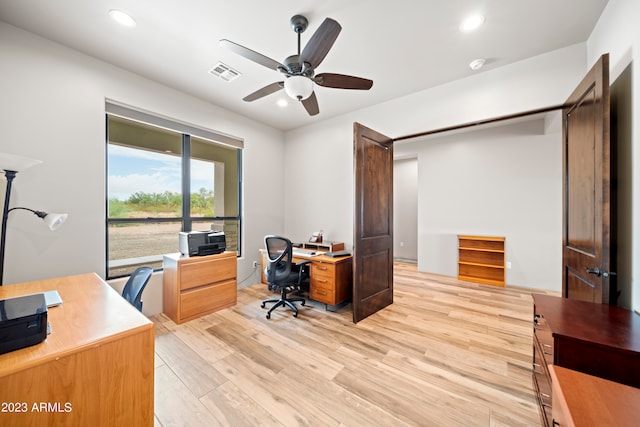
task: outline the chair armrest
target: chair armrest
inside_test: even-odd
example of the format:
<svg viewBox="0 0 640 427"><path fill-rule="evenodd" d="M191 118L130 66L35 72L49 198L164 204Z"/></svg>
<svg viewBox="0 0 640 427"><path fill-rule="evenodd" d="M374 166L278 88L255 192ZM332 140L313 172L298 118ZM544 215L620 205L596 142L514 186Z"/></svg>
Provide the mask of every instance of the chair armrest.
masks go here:
<svg viewBox="0 0 640 427"><path fill-rule="evenodd" d="M303 277L303 272L304 274L307 265L311 264L311 260L302 260L295 263L295 264L298 268L298 280L297 282L298 286L301 286Z"/></svg>

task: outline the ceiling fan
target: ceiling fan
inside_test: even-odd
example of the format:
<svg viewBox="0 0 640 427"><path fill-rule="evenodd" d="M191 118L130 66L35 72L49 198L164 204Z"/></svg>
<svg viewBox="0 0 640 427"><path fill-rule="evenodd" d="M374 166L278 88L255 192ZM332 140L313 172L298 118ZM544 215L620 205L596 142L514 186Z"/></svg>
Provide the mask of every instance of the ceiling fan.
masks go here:
<svg viewBox="0 0 640 427"><path fill-rule="evenodd" d="M282 73L285 77L283 81L275 82L256 91L243 98L244 101L251 102L276 92L284 88L287 94L292 98L301 102L310 116L320 113L314 90L314 83L320 86L332 88L366 90L372 87L373 81L368 79L335 73L323 73L315 75L315 70L324 59L334 43L341 30L340 24L331 18L326 18L310 39L301 53L300 35L308 28L308 19L301 15L295 15L290 20L291 25L298 36L298 50L297 54L289 56L281 63L243 46L225 39L220 40L221 45L242 56L259 64Z"/></svg>

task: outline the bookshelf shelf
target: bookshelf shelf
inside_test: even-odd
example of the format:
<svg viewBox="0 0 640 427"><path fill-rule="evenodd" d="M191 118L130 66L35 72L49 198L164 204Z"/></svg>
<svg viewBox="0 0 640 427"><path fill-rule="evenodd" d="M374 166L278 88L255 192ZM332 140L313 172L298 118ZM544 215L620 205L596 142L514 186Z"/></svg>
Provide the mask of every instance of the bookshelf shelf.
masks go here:
<svg viewBox="0 0 640 427"><path fill-rule="evenodd" d="M505 286L505 252L504 247L505 237L458 235L459 242L458 279L471 282L495 285L500 286Z"/></svg>

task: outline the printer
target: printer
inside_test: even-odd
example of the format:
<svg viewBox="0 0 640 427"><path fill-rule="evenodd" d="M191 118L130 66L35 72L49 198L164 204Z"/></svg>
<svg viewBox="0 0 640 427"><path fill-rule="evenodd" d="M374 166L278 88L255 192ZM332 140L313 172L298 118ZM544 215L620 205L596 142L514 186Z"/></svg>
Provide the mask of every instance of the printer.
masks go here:
<svg viewBox="0 0 640 427"><path fill-rule="evenodd" d="M24 296L0 300L0 354L6 353L15 350L34 345L44 341L47 335L47 306L44 294L39 293Z"/></svg>
<svg viewBox="0 0 640 427"><path fill-rule="evenodd" d="M223 231L216 231L209 230L205 231L179 232L179 249L182 254L188 256L199 256L223 253L226 249L226 239Z"/></svg>

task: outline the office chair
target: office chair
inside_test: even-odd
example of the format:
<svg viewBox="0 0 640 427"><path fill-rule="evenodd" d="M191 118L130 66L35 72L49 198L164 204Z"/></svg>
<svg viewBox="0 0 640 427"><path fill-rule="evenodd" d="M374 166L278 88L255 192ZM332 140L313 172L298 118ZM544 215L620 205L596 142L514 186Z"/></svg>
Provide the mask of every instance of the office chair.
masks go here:
<svg viewBox="0 0 640 427"><path fill-rule="evenodd" d="M293 302L300 302L303 307L306 300L302 297L288 297L287 293L301 290L304 278L308 276L305 267L310 261L302 261L297 263L293 263L292 250L292 244L290 240L283 237L270 235L265 237L265 245L267 253L268 262L265 268L265 276L270 290L279 289L281 294L280 299L269 299L262 302L261 307L264 308L267 303L275 303L266 314L266 318L270 319L272 311L280 306L286 306L292 309L294 318L298 316L298 309Z"/></svg>
<svg viewBox="0 0 640 427"><path fill-rule="evenodd" d="M153 269L149 267L139 267L131 274L124 287L121 295L130 303L140 311L142 311L142 304L141 296L143 291L150 279L153 272Z"/></svg>

